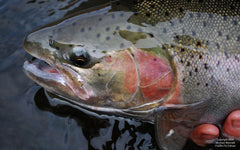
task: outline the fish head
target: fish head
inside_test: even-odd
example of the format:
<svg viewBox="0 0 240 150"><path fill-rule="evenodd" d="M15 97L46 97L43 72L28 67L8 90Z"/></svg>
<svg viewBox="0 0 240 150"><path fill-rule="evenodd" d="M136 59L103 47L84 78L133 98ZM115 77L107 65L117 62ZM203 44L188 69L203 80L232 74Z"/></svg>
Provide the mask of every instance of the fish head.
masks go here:
<svg viewBox="0 0 240 150"><path fill-rule="evenodd" d="M144 27L130 23L127 21L130 16L135 15L131 12L109 12L103 11L94 14L90 13L86 16L82 15L65 20L55 25L45 27L29 34L25 39L24 46L26 51L35 57L45 62L43 63L36 61L26 61L24 64L24 71L31 79L49 91L84 104L99 107L127 108L140 106L148 103L155 104L161 99L165 97L169 92L172 86L172 73L170 65L167 58L167 54L164 53L150 33L144 31Z"/></svg>

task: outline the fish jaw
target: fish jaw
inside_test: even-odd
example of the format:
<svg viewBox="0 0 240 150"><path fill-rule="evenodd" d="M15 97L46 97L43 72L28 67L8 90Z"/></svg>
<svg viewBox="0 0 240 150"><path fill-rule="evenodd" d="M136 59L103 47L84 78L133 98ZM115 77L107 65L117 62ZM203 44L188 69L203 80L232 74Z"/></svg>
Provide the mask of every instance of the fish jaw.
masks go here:
<svg viewBox="0 0 240 150"><path fill-rule="evenodd" d="M88 100L91 94L93 96L93 92L85 87L83 82L81 82L79 78L77 82L68 82L68 80L64 74L58 69L49 65L43 65L39 62L37 62L25 61L23 67L25 74L31 79L49 91L57 94L62 93L60 94L65 96L64 97L75 99L78 97L78 99L84 100Z"/></svg>

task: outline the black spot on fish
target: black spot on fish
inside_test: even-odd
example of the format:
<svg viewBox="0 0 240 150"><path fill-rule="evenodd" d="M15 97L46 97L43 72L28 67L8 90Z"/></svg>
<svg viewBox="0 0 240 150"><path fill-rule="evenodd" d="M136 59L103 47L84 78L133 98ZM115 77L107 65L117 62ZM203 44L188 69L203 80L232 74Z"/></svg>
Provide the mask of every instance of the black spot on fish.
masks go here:
<svg viewBox="0 0 240 150"><path fill-rule="evenodd" d="M101 75L99 72L98 74L99 78Z"/></svg>
<svg viewBox="0 0 240 150"><path fill-rule="evenodd" d="M97 19L100 21L102 21L102 18Z"/></svg>
<svg viewBox="0 0 240 150"><path fill-rule="evenodd" d="M196 32L194 31L192 31L192 36L196 36Z"/></svg>
<svg viewBox="0 0 240 150"><path fill-rule="evenodd" d="M124 47L124 43L121 43L120 46L120 48L123 48Z"/></svg>
<svg viewBox="0 0 240 150"><path fill-rule="evenodd" d="M185 33L185 29L183 27L182 31L183 35Z"/></svg>
<svg viewBox="0 0 240 150"><path fill-rule="evenodd" d="M154 4L150 4L150 7L153 8L156 6Z"/></svg>
<svg viewBox="0 0 240 150"><path fill-rule="evenodd" d="M148 33L151 38L155 37L154 36L152 33Z"/></svg>
<svg viewBox="0 0 240 150"><path fill-rule="evenodd" d="M170 25L173 26L174 26L174 22L170 22Z"/></svg>
<svg viewBox="0 0 240 150"><path fill-rule="evenodd" d="M224 52L225 57L226 57L228 60L229 56L227 52Z"/></svg>
<svg viewBox="0 0 240 150"><path fill-rule="evenodd" d="M193 14L191 13L189 13L189 17L192 18L193 18Z"/></svg>
<svg viewBox="0 0 240 150"><path fill-rule="evenodd" d="M88 30L91 31L92 29L92 27L89 27Z"/></svg>
<svg viewBox="0 0 240 150"><path fill-rule="evenodd" d="M83 28L81 28L81 32L84 32L86 30Z"/></svg>
<svg viewBox="0 0 240 150"><path fill-rule="evenodd" d="M188 60L186 66L190 66L190 62Z"/></svg>
<svg viewBox="0 0 240 150"><path fill-rule="evenodd" d="M116 26L116 30L119 30L121 28L118 26Z"/></svg>
<svg viewBox="0 0 240 150"><path fill-rule="evenodd" d="M181 6L179 9L179 10L181 13L185 11L184 10Z"/></svg>
<svg viewBox="0 0 240 150"><path fill-rule="evenodd" d="M197 17L200 18L201 17L201 13L197 13Z"/></svg>
<svg viewBox="0 0 240 150"><path fill-rule="evenodd" d="M199 84L201 83L197 82L197 86L201 85Z"/></svg>
<svg viewBox="0 0 240 150"><path fill-rule="evenodd" d="M147 17L150 17L151 15L148 11L146 14Z"/></svg>
<svg viewBox="0 0 240 150"><path fill-rule="evenodd" d="M226 71L229 72L230 70L228 67Z"/></svg>
<svg viewBox="0 0 240 150"><path fill-rule="evenodd" d="M179 23L183 23L183 20L181 19L179 19Z"/></svg>
<svg viewBox="0 0 240 150"><path fill-rule="evenodd" d="M181 48L181 52L185 52L185 49L183 48Z"/></svg>
<svg viewBox="0 0 240 150"><path fill-rule="evenodd" d="M223 16L223 20L226 21L227 21L227 16Z"/></svg>
<svg viewBox="0 0 240 150"><path fill-rule="evenodd" d="M110 40L110 37L108 36L107 35L106 40Z"/></svg>
<svg viewBox="0 0 240 150"><path fill-rule="evenodd" d="M237 25L238 23L235 19L233 22L233 25Z"/></svg>
<svg viewBox="0 0 240 150"><path fill-rule="evenodd" d="M68 44L70 45L68 46L72 48L74 46L72 44Z"/></svg>
<svg viewBox="0 0 240 150"><path fill-rule="evenodd" d="M128 26L127 27L128 30L132 28L131 27L130 25Z"/></svg>
<svg viewBox="0 0 240 150"><path fill-rule="evenodd" d="M235 56L235 61L236 59L239 63L239 57L237 56Z"/></svg>
<svg viewBox="0 0 240 150"><path fill-rule="evenodd" d="M214 79L214 75L210 75L212 76L209 78Z"/></svg>
<svg viewBox="0 0 240 150"><path fill-rule="evenodd" d="M203 21L203 27L206 27L207 26L207 22L205 21Z"/></svg>
<svg viewBox="0 0 240 150"><path fill-rule="evenodd" d="M198 68L195 68L195 72L198 72Z"/></svg>
<svg viewBox="0 0 240 150"><path fill-rule="evenodd" d="M97 35L97 38L100 38L101 34L99 32Z"/></svg>
<svg viewBox="0 0 240 150"><path fill-rule="evenodd" d="M235 9L235 6L231 5L230 4L230 9L233 10Z"/></svg>
<svg viewBox="0 0 240 150"><path fill-rule="evenodd" d="M181 58L180 63L184 64L182 63L184 63L182 59Z"/></svg>
<svg viewBox="0 0 240 150"><path fill-rule="evenodd" d="M196 46L200 46L199 47L201 46L201 42L198 41L196 44Z"/></svg>
<svg viewBox="0 0 240 150"><path fill-rule="evenodd" d="M204 63L204 67L207 71L209 67L207 63Z"/></svg>
<svg viewBox="0 0 240 150"><path fill-rule="evenodd" d="M209 14L209 18L213 18L213 14Z"/></svg>
<svg viewBox="0 0 240 150"><path fill-rule="evenodd" d="M238 41L240 41L240 36L238 36L236 41L240 42Z"/></svg>
<svg viewBox="0 0 240 150"><path fill-rule="evenodd" d="M199 59L202 59L204 57L201 55L199 55Z"/></svg>
<svg viewBox="0 0 240 150"><path fill-rule="evenodd" d="M219 43L216 43L216 48L219 49L220 49L220 47Z"/></svg>
<svg viewBox="0 0 240 150"><path fill-rule="evenodd" d="M190 57L193 58L194 58L194 55L192 53Z"/></svg>
<svg viewBox="0 0 240 150"><path fill-rule="evenodd" d="M192 76L192 72L190 70L189 75L190 76Z"/></svg>
<svg viewBox="0 0 240 150"><path fill-rule="evenodd" d="M218 31L218 36L222 36L222 32L220 31Z"/></svg>
<svg viewBox="0 0 240 150"><path fill-rule="evenodd" d="M141 28L140 29L139 27L138 32L143 32Z"/></svg>
<svg viewBox="0 0 240 150"><path fill-rule="evenodd" d="M218 61L216 65L218 67L220 65L220 61Z"/></svg>
<svg viewBox="0 0 240 150"><path fill-rule="evenodd" d="M74 22L73 21L72 26L74 26L78 23Z"/></svg>
<svg viewBox="0 0 240 150"><path fill-rule="evenodd" d="M208 87L208 83L206 83L205 86Z"/></svg>
<svg viewBox="0 0 240 150"><path fill-rule="evenodd" d="M95 50L91 51L94 53L97 51Z"/></svg>
<svg viewBox="0 0 240 150"><path fill-rule="evenodd" d="M230 39L229 35L226 35L226 40L230 40Z"/></svg>
<svg viewBox="0 0 240 150"><path fill-rule="evenodd" d="M163 33L167 33L167 32L166 28L163 28Z"/></svg>
<svg viewBox="0 0 240 150"><path fill-rule="evenodd" d="M165 13L165 16L169 16L169 12L167 10Z"/></svg>
<svg viewBox="0 0 240 150"><path fill-rule="evenodd" d="M107 27L105 30L108 32L110 29L110 27Z"/></svg>
<svg viewBox="0 0 240 150"><path fill-rule="evenodd" d="M122 13L121 12L120 17L123 17L125 15Z"/></svg>
<svg viewBox="0 0 240 150"><path fill-rule="evenodd" d="M182 82L186 82L184 81L187 79L183 78Z"/></svg>
<svg viewBox="0 0 240 150"><path fill-rule="evenodd" d="M209 47L210 43L207 39L206 44L207 45L208 45Z"/></svg>

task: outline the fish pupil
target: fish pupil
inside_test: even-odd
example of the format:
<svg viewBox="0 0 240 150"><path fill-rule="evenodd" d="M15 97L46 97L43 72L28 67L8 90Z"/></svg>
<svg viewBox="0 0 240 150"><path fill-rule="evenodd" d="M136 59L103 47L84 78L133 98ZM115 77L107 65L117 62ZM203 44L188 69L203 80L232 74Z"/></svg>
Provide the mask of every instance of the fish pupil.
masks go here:
<svg viewBox="0 0 240 150"><path fill-rule="evenodd" d="M85 66L88 62L89 61L87 56L85 55L75 56L77 55L73 55L69 57L71 58L70 59L71 63L77 66L81 67Z"/></svg>
<svg viewBox="0 0 240 150"><path fill-rule="evenodd" d="M78 47L77 49L73 49L69 51L69 61L74 65L79 67L83 67L87 65L89 62L90 58L88 54L84 49L80 48L80 50Z"/></svg>

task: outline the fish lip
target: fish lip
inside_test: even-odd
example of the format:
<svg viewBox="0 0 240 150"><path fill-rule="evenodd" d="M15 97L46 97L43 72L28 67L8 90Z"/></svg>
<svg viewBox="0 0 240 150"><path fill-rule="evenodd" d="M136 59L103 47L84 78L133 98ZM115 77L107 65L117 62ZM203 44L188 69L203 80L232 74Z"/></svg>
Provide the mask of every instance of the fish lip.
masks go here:
<svg viewBox="0 0 240 150"><path fill-rule="evenodd" d="M61 75L59 70L56 68L46 64L45 63L44 67L42 63L41 65L39 61L32 61L26 60L23 65L24 72L28 74L28 73L32 73L34 75L38 77L40 77L44 79L52 80L57 79L62 77L62 75Z"/></svg>
<svg viewBox="0 0 240 150"><path fill-rule="evenodd" d="M72 83L67 81L67 77L62 73L60 69L58 69L58 66L51 65L51 64L41 60L37 59L33 61L26 60L23 65L23 70L27 76L35 82L37 83L51 92L61 95L61 93L55 91L54 89L59 87L56 84L56 88L48 86L46 83L41 83L41 81L49 82L53 82L62 86L66 87L66 91L69 90L76 96L73 97L72 95L72 98L84 100L88 100L90 97L88 91L82 82L78 81L78 82L83 86L75 88L77 87Z"/></svg>

